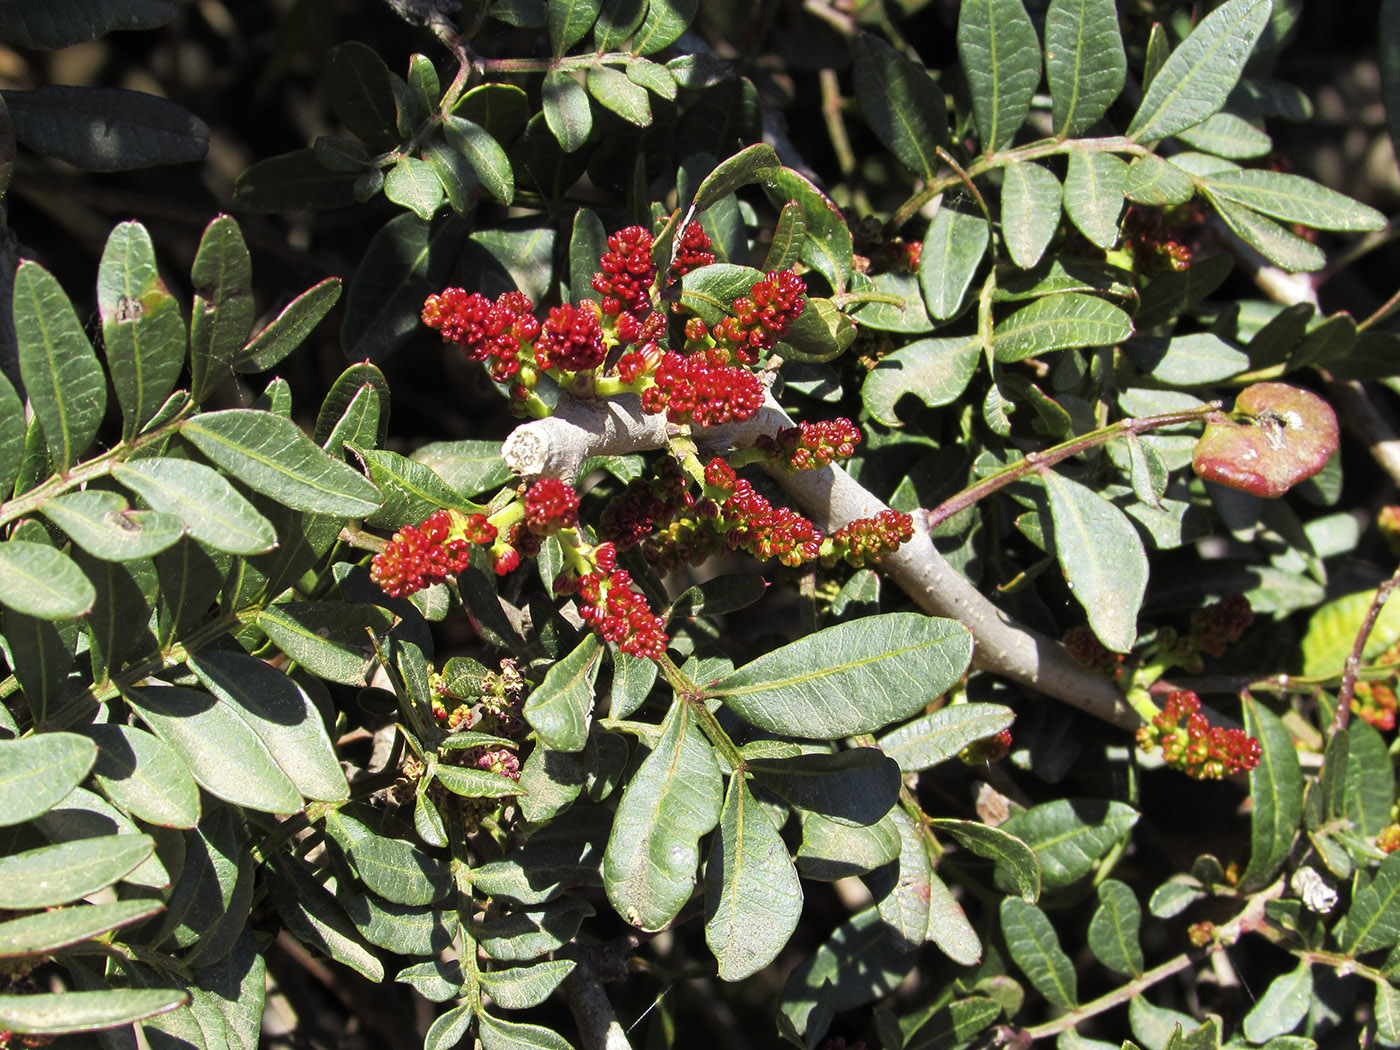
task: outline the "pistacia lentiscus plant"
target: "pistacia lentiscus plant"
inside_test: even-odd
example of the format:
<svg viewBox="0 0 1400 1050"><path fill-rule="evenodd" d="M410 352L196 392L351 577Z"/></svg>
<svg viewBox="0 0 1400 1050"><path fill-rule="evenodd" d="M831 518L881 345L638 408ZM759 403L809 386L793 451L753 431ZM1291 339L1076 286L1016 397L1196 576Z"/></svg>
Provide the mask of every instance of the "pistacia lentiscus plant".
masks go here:
<svg viewBox="0 0 1400 1050"><path fill-rule="evenodd" d="M1269 132L1312 115L1306 95L1273 75L1298 33L1300 2L1262 0L1180 5L1089 0L701 5L695 0L399 0L359 23L388 53L405 33L417 43L401 78L370 45L343 39L323 56L313 144L246 169L231 207L289 219L288 244L338 243L355 272L317 282L261 325L245 231L228 215L209 222L178 281L140 222L117 224L77 306L41 258L12 267L13 364L0 384L0 626L8 672L0 687L0 1044L253 1050L258 1045L597 1048L723 1046L1189 1048L1400 1044L1400 867L1392 741L1400 621L1383 564L1398 512L1345 506L1337 416L1360 437L1346 469L1399 472L1377 397L1398 375L1392 299L1361 322L1319 306L1318 286L1387 242L1381 213L1289 170ZM173 4L74 0L76 35L42 36L22 3L0 13L0 37L50 48L176 17ZM143 102L108 145L134 164L188 161L203 128ZM350 364L307 415L284 378L246 379L293 366L329 314ZM4 142L102 144L80 97L54 95L46 122L17 113ZM1400 55L1400 4L1384 3L1380 36ZM389 428L390 377L415 395Z"/></svg>

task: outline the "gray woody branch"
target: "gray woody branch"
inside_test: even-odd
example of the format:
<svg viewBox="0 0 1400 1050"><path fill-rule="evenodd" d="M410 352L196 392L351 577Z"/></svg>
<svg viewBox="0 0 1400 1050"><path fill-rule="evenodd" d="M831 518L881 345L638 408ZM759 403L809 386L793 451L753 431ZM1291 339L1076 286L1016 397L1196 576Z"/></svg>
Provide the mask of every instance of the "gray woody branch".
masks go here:
<svg viewBox="0 0 1400 1050"><path fill-rule="evenodd" d="M1052 697L1111 724L1130 730L1140 723L1113 683L1077 664L1060 643L1012 621L948 563L937 550L915 516L916 538L882 560L881 567L927 614L952 618L967 626L976 641L972 665ZM637 396L625 395L606 399L578 400L562 395L553 416L519 425L503 443L502 456L511 469L524 477L551 476L573 481L585 459L599 455L620 455L664 447L673 431L662 416L642 414ZM768 471L798 509L827 533L887 507L841 468L834 466L792 473L774 467ZM715 454L751 445L760 434L771 434L794 424L769 393L765 407L749 421L697 431L691 436L702 453Z"/></svg>

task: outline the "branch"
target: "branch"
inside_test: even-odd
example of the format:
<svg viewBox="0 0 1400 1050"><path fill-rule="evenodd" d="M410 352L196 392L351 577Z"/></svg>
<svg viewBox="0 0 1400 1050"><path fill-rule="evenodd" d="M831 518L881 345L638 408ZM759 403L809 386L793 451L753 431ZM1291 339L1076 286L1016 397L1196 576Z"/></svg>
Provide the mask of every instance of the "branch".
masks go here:
<svg viewBox="0 0 1400 1050"><path fill-rule="evenodd" d="M582 1046L587 1050L633 1050L624 1030L618 1020L597 973L587 958L577 958L575 967L562 984L561 991L574 1017Z"/></svg>
<svg viewBox="0 0 1400 1050"><path fill-rule="evenodd" d="M973 667L994 673L1059 700L1120 728L1133 729L1141 722L1111 682L1079 665L1058 642L1016 623L994 605L941 556L916 515L914 539L883 559L881 567L927 614L952 618L969 628L975 640ZM669 431L662 417L641 415L638 398L629 395L590 402L561 396L554 416L520 425L505 441L502 455L509 468L525 476L547 475L573 480L583 460L595 455L615 455L664 448ZM798 509L828 533L858 518L870 517L888 507L838 466L790 473L771 465L766 468ZM746 422L697 431L692 438L702 451L715 453L751 445L759 434L773 435L794 423L770 395L763 409Z"/></svg>

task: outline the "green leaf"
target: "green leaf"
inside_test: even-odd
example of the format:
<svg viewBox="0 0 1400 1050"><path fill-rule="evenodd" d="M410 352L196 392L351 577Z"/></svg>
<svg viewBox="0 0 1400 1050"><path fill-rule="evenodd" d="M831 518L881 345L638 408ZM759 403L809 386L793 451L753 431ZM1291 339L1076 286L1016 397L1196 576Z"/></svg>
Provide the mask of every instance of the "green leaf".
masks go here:
<svg viewBox="0 0 1400 1050"><path fill-rule="evenodd" d="M1148 87L1127 132L1130 138L1149 143L1195 126L1222 108L1236 83L1271 14L1271 0L1229 0L1206 16L1172 53Z"/></svg>
<svg viewBox="0 0 1400 1050"><path fill-rule="evenodd" d="M935 150L948 136L948 123L943 91L932 79L924 67L902 56L876 35L867 33L857 37L854 43L853 77L857 101L866 120L881 142L915 174L925 179L933 179L942 165Z"/></svg>
<svg viewBox="0 0 1400 1050"><path fill-rule="evenodd" d="M474 506L438 476L431 468L393 452L361 448L351 443L349 448L365 463L371 480L383 494L384 500L379 510L366 519L371 524L392 528L408 524L417 524L441 508L456 508L462 510L475 510Z"/></svg>
<svg viewBox="0 0 1400 1050"><path fill-rule="evenodd" d="M561 56L585 36L593 26L601 8L601 0L548 0L548 32L555 57Z"/></svg>
<svg viewBox="0 0 1400 1050"><path fill-rule="evenodd" d="M1312 964L1304 959L1293 971L1277 976L1244 1019L1243 1027L1246 1038L1252 1043L1263 1044L1273 1038L1293 1031L1306 1017L1313 1000L1313 983Z"/></svg>
<svg viewBox="0 0 1400 1050"><path fill-rule="evenodd" d="M454 217L441 218L430 224L407 212L388 221L371 239L349 287L341 329L341 344L348 360L382 361L422 328L420 313L426 296L441 290L459 256L466 237L466 226Z"/></svg>
<svg viewBox="0 0 1400 1050"><path fill-rule="evenodd" d="M406 841L377 834L341 809L326 814L325 825L327 834L345 850L361 879L370 890L387 900L404 905L421 906L443 899L452 889L452 879L446 864L435 859Z"/></svg>
<svg viewBox="0 0 1400 1050"><path fill-rule="evenodd" d="M1123 195L1132 201L1150 206L1163 207L1185 203L1195 195L1195 185L1191 178L1178 167L1154 154L1147 154L1136 158L1129 166L1122 187Z"/></svg>
<svg viewBox="0 0 1400 1050"><path fill-rule="evenodd" d="M589 901L567 896L538 908L514 910L503 917L484 922L476 927L478 942L489 957L499 961L529 961L556 950L573 940L583 919L596 914Z"/></svg>
<svg viewBox="0 0 1400 1050"><path fill-rule="evenodd" d="M983 215L949 201L946 196L929 226L924 239L919 268L919 276L928 312L935 318L946 321L958 313L990 241L990 231ZM1010 1L1019 8L1019 0Z"/></svg>
<svg viewBox="0 0 1400 1050"><path fill-rule="evenodd" d="M1122 511L1095 492L1052 470L1039 476L1049 497L1053 527L1054 551L1072 591L1088 616L1089 624L1100 641L1111 650L1125 653L1130 651L1137 638L1137 617L1147 585L1148 563L1139 533Z"/></svg>
<svg viewBox="0 0 1400 1050"><path fill-rule="evenodd" d="M1001 1016L1003 1008L997 1001L981 996L969 996L952 1002L936 1011L921 1025L904 1045L904 1050L950 1050L954 1047L967 1047L973 1039Z"/></svg>
<svg viewBox="0 0 1400 1050"><path fill-rule="evenodd" d="M382 963L366 945L343 911L324 887L292 857L280 855L266 867L270 899L289 931L304 943L317 948L332 958L345 964L372 981L382 981L384 974Z"/></svg>
<svg viewBox="0 0 1400 1050"><path fill-rule="evenodd" d="M933 869L928 838L903 809L893 809L889 815L900 837L900 854L897 874L893 886L879 901L877 906L880 917L891 929L894 942L913 949L926 941L932 941L955 962L967 966L973 965L981 958L981 943L962 908Z"/></svg>
<svg viewBox="0 0 1400 1050"><path fill-rule="evenodd" d="M648 55L661 50L673 43L685 32L697 11L699 0L650 0L646 16L633 41L633 48L637 54Z"/></svg>
<svg viewBox="0 0 1400 1050"><path fill-rule="evenodd" d="M271 213L338 208L367 200L380 190L385 179L377 166L362 173L332 169L322 164L319 158L321 152L313 148L303 148L255 162L239 176L234 188L233 203L240 212Z"/></svg>
<svg viewBox="0 0 1400 1050"><path fill-rule="evenodd" d="M971 92L974 117L983 152L993 152L1009 145L1024 121L1041 75L1039 43L1034 26L1020 0L968 0L960 6L957 39L959 58Z"/></svg>
<svg viewBox="0 0 1400 1050"><path fill-rule="evenodd" d="M364 477L317 446L292 421L270 414L247 409L232 409L201 414L181 424L181 433L209 458L256 490L294 509L348 517L364 516L377 510L382 498L378 490Z"/></svg>
<svg viewBox="0 0 1400 1050"><path fill-rule="evenodd" d="M385 150L397 144L396 110L389 68L374 49L357 41L346 41L329 50L323 73L323 90L336 116L349 130L376 150Z"/></svg>
<svg viewBox="0 0 1400 1050"><path fill-rule="evenodd" d="M16 1033L55 1034L100 1031L124 1026L177 1009L190 1001L189 992L177 989L106 989L102 990L0 996L0 1027Z"/></svg>
<svg viewBox="0 0 1400 1050"><path fill-rule="evenodd" d="M1231 346L1212 333L1193 333L1172 338L1165 346L1151 341L1140 342L1130 353L1149 375L1161 383L1178 386L1198 386L1227 379L1249 368L1251 364L1249 356Z"/></svg>
<svg viewBox="0 0 1400 1050"><path fill-rule="evenodd" d="M375 652L368 633L382 639L396 622L392 613L381 607L359 603L295 601L270 606L257 615L257 624L287 655L316 675L342 684L363 686Z"/></svg>
<svg viewBox="0 0 1400 1050"><path fill-rule="evenodd" d="M481 798L501 798L525 793L516 781L491 771L443 764L433 766L433 776L449 791L462 797Z"/></svg>
<svg viewBox="0 0 1400 1050"><path fill-rule="evenodd" d="M272 813L291 813L301 809L301 796L249 724L228 706L208 693L180 686L132 689L122 694L155 734L177 752L199 784L214 795L232 803Z"/></svg>
<svg viewBox="0 0 1400 1050"><path fill-rule="evenodd" d="M94 785L116 804L134 816L158 826L192 828L198 823L201 808L198 788L188 768L174 749L158 738L137 727L108 723L89 726L83 732L98 745L97 760L92 772Z"/></svg>
<svg viewBox="0 0 1400 1050"><path fill-rule="evenodd" d="M1273 148L1272 140L1266 133L1241 117L1229 112L1217 112L1200 124L1178 133L1178 138L1194 149L1225 158L1240 159L1252 159L1267 155Z"/></svg>
<svg viewBox="0 0 1400 1050"><path fill-rule="evenodd" d="M901 397L909 393L931 407L951 404L961 396L975 372L981 353L977 339L969 337L950 337L919 340L886 355L867 376L862 386L862 396L866 409L874 419L888 426L901 426L895 407Z"/></svg>
<svg viewBox="0 0 1400 1050"><path fill-rule="evenodd" d="M483 1050L574 1050L571 1044L554 1030L536 1025L504 1021L483 1011L478 1014L478 1034ZM559 0L551 0L552 5Z"/></svg>
<svg viewBox="0 0 1400 1050"><path fill-rule="evenodd" d="M398 159L385 178L384 193L388 199L410 210L424 221L430 220L442 204L445 196L443 185L430 165L417 157L403 156Z"/></svg>
<svg viewBox="0 0 1400 1050"><path fill-rule="evenodd" d="M752 758L745 765L760 784L794 806L819 813L835 823L856 826L872 825L882 819L897 802L900 783L900 768L878 748L858 747L832 753L815 752L786 758Z"/></svg>
<svg viewBox="0 0 1400 1050"><path fill-rule="evenodd" d="M1014 814L1000 826L1002 830L1022 840L1034 851L1041 865L1043 890L1052 890L1067 886L1090 872L1101 858L1128 833L1137 821L1139 814L1124 802L1077 799L1058 799ZM1007 882L998 871L997 885Z"/></svg>
<svg viewBox="0 0 1400 1050"><path fill-rule="evenodd" d="M1295 223L1319 229L1355 232L1379 230L1386 225L1385 216L1373 209L1301 176L1260 169L1250 169L1216 174L1205 179L1204 183L1214 198L1228 200L1286 223Z"/></svg>
<svg viewBox="0 0 1400 1050"><path fill-rule="evenodd" d="M40 815L61 801L84 779L96 760L97 750L91 741L74 733L57 732L40 734L17 740L0 740L0 826L22 823Z"/></svg>
<svg viewBox="0 0 1400 1050"><path fill-rule="evenodd" d="M8 42L25 47L54 50L98 39L115 30L153 29L170 23L178 15L178 5L170 0L105 0L96 4L89 0L53 0L39 9L25 4L0 4L0 36Z"/></svg>
<svg viewBox="0 0 1400 1050"><path fill-rule="evenodd" d="M480 975L483 986L490 996L493 1003L506 1010L527 1009L543 1003L575 968L576 963L573 959L545 960L530 966L498 969Z"/></svg>
<svg viewBox="0 0 1400 1050"><path fill-rule="evenodd" d="M832 739L875 730L910 715L953 685L967 669L971 655L971 635L954 621L910 613L893 613L857 620L822 630L764 655L712 684L707 691L751 724L778 734L817 739Z"/></svg>
<svg viewBox="0 0 1400 1050"><path fill-rule="evenodd" d="M654 749L638 768L621 797L604 856L604 880L609 901L626 922L646 930L659 930L672 920L692 894L699 860L699 839L714 827L721 813L721 776L713 751L698 727L692 723L686 702L677 701L673 705Z"/></svg>
<svg viewBox="0 0 1400 1050"><path fill-rule="evenodd" d="M277 534L271 523L219 473L206 465L183 459L159 457L113 464L112 475L117 481L137 494L156 511L171 515L181 520L192 537L220 550L235 554L254 554L272 550L277 544Z"/></svg>
<svg viewBox="0 0 1400 1050"><path fill-rule="evenodd" d="M452 148L467 159L484 187L503 204L510 204L514 197L514 175L510 161L500 143L481 126L461 116L447 115L443 119L445 137Z"/></svg>
<svg viewBox="0 0 1400 1050"><path fill-rule="evenodd" d="M35 914L0 923L0 957L17 957L48 954L144 919L160 912L165 906L158 900L124 900L91 905L85 903Z"/></svg>
<svg viewBox="0 0 1400 1050"><path fill-rule="evenodd" d="M841 211L829 197L804 176L790 168L780 167L762 181L770 201L780 207L790 201L797 201L802 208L807 236L802 242L801 259L825 276L835 290L840 291L846 288L852 278L853 254L852 234Z"/></svg>
<svg viewBox="0 0 1400 1050"><path fill-rule="evenodd" d="M581 148L586 142L592 130L593 120L587 89L565 70L553 70L545 75L542 93L543 111L546 123L565 153L571 153Z"/></svg>
<svg viewBox="0 0 1400 1050"><path fill-rule="evenodd" d="M121 834L78 839L0 857L0 907L18 910L40 909L70 902L89 895L114 883L143 863L154 851L154 842L149 836Z"/></svg>
<svg viewBox="0 0 1400 1050"><path fill-rule="evenodd" d="M557 751L574 752L582 751L588 738L589 714L593 700L594 685L600 664L601 646L594 634L589 632L570 654L551 666L544 679L526 700L522 715L544 745Z"/></svg>
<svg viewBox="0 0 1400 1050"><path fill-rule="evenodd" d="M96 434L106 407L106 384L103 371L71 303L55 278L37 263L25 259L14 272L13 315L21 375L34 415L46 439L54 470L63 472L76 463Z"/></svg>
<svg viewBox="0 0 1400 1050"><path fill-rule="evenodd" d="M947 818L933 818L928 822L932 828L950 833L965 847L978 855L995 861L1000 872L1008 877L1016 890L1027 903L1034 903L1039 897L1041 881L1040 864L1034 852L1021 840L1001 829L976 821Z"/></svg>
<svg viewBox="0 0 1400 1050"><path fill-rule="evenodd" d="M387 436L388 385L381 371L370 362L362 362L347 369L338 377L327 394L318 413L312 440L333 456L343 456L346 445L366 445L372 447Z"/></svg>
<svg viewBox="0 0 1400 1050"><path fill-rule="evenodd" d="M1101 118L1122 91L1126 76L1126 58L1118 23L1118 14L1114 0L1052 0L1045 17L1046 78L1051 92L1053 126L1057 136L1070 137L1086 131Z"/></svg>
<svg viewBox="0 0 1400 1050"><path fill-rule="evenodd" d="M27 429L24 407L10 380L0 373L0 499L7 498L13 491L23 463Z"/></svg>
<svg viewBox="0 0 1400 1050"><path fill-rule="evenodd" d="M99 267L97 293L106 359L123 416L123 439L130 441L161 406L174 387L183 366L187 335L178 304L158 275L152 242L145 228L135 221L118 224L108 237Z"/></svg>
<svg viewBox="0 0 1400 1050"><path fill-rule="evenodd" d="M1016 162L1005 166L1001 202L1002 235L1012 259L1019 268L1028 269L1037 264L1058 227L1061 210L1062 189L1059 180L1048 168L1033 162Z"/></svg>
<svg viewBox="0 0 1400 1050"><path fill-rule="evenodd" d="M763 279L763 274L751 267L735 264L717 262L694 269L682 276L680 301L688 310L692 311L709 325L718 324L729 312L735 299L747 295L755 282Z"/></svg>
<svg viewBox="0 0 1400 1050"><path fill-rule="evenodd" d="M602 0L599 12L593 27L595 49L599 52L618 50L640 27L646 14L647 0Z"/></svg>
<svg viewBox="0 0 1400 1050"><path fill-rule="evenodd" d="M191 271L195 293L190 332L191 390L196 400L202 400L228 376L253 327L255 314L251 291L251 260L237 222L223 214L211 222L204 231Z"/></svg>
<svg viewBox="0 0 1400 1050"><path fill-rule="evenodd" d="M1123 194L1128 168L1124 161L1109 153L1076 151L1070 155L1064 187L1064 210L1075 226L1097 247L1109 251L1119 239L1118 220L1123 207Z"/></svg>
<svg viewBox="0 0 1400 1050"><path fill-rule="evenodd" d="M1122 975L1141 976L1144 971L1144 960L1139 938L1141 908L1132 890L1124 883L1115 879L1107 879L1097 887L1099 905L1091 920L1088 933L1088 943L1095 956L1108 968Z"/></svg>
<svg viewBox="0 0 1400 1050"><path fill-rule="evenodd" d="M96 558L112 561L124 561L152 556L176 543L185 532L185 525L179 517L158 511L132 511L121 494L103 490L90 489L63 494L45 502L40 509L56 525L63 529L74 542Z"/></svg>
<svg viewBox="0 0 1400 1050"><path fill-rule="evenodd" d="M1373 950L1392 947L1400 936L1400 854L1392 853L1379 866L1371 882L1354 895L1350 909L1347 913L1345 929L1341 936L1342 949L1349 955L1354 957Z"/></svg>
<svg viewBox="0 0 1400 1050"><path fill-rule="evenodd" d="M804 962L792 971L784 989L781 1007L784 1021L796 1032L805 1034L804 1046L817 1046L834 1012L866 1004L887 994L903 981L914 965L917 955L907 944L893 936L877 910L873 906L860 912L834 930L828 939Z"/></svg>
<svg viewBox="0 0 1400 1050"><path fill-rule="evenodd" d="M664 99L672 102L676 98L678 87L675 77L664 65L639 58L627 63L625 73L628 79Z"/></svg>
<svg viewBox="0 0 1400 1050"><path fill-rule="evenodd" d="M72 559L46 544L23 540L0 541L0 603L18 612L44 620L56 620L82 616L91 610L96 600L96 591L87 577Z"/></svg>
<svg viewBox="0 0 1400 1050"><path fill-rule="evenodd" d="M728 981L740 980L764 968L779 954L796 928L801 915L803 895L798 876L777 828L747 789L743 776L731 776L715 839L705 866L706 914L706 941L717 960L719 978Z"/></svg>
<svg viewBox="0 0 1400 1050"><path fill-rule="evenodd" d="M1096 296L1078 292L1064 292L1039 298L1002 320L994 329L993 344L997 362L1012 362L1062 349L1112 345L1129 338L1133 331L1133 321L1123 310Z"/></svg>
<svg viewBox="0 0 1400 1050"><path fill-rule="evenodd" d="M1303 796L1301 771L1295 746L1289 733L1277 716L1248 697L1244 703L1245 731L1258 740L1261 750L1260 763L1249 773L1250 795L1254 801L1251 816L1251 856L1238 884L1241 892L1249 892L1268 885L1289 856L1302 815Z"/></svg>
<svg viewBox="0 0 1400 1050"><path fill-rule="evenodd" d="M202 159L208 148L209 128L183 107L159 96L120 88L49 85L29 91L7 90L2 93L18 140L33 150L89 171L106 172L123 171L163 164L179 164Z"/></svg>
<svg viewBox="0 0 1400 1050"><path fill-rule="evenodd" d="M1077 1004L1077 983L1073 964L1061 947L1053 925L1041 909L1017 897L1006 897L1000 903L1000 918L1009 953L1012 959L1035 987L1052 1005L1065 1009L1073 1009Z"/></svg>
<svg viewBox="0 0 1400 1050"><path fill-rule="evenodd" d="M1400 990L1386 981L1377 981L1373 1013L1376 1023L1378 1036L1383 1045L1392 1044L1400 1040Z"/></svg>
<svg viewBox="0 0 1400 1050"><path fill-rule="evenodd" d="M592 65L587 71L586 80L587 90L601 105L631 124L641 127L650 125L652 117L648 94L645 88L635 83L622 71L608 65Z"/></svg>
<svg viewBox="0 0 1400 1050"><path fill-rule="evenodd" d="M189 657L188 663L205 687L232 710L261 739L271 756L304 797L334 803L349 798L349 787L320 714L308 694L290 677L263 661L241 653L210 650Z"/></svg>
<svg viewBox="0 0 1400 1050"><path fill-rule="evenodd" d="M899 832L893 821L887 818L868 826L854 827L832 821L817 813L805 812L802 816L802 843L795 857L799 872L806 878L824 881L834 881L849 876L866 874L898 858L900 850Z"/></svg>
<svg viewBox="0 0 1400 1050"><path fill-rule="evenodd" d="M1343 802L1345 815L1362 835L1373 837L1389 823L1389 812L1395 789L1395 774L1384 740L1375 729L1359 720L1354 720L1348 729L1349 749Z"/></svg>

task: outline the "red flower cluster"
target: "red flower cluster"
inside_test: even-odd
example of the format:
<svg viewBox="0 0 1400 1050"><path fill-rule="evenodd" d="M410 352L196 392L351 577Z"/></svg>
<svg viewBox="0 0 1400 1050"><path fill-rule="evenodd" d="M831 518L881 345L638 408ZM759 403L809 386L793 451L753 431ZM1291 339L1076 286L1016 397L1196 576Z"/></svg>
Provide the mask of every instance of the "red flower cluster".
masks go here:
<svg viewBox="0 0 1400 1050"><path fill-rule="evenodd" d="M1378 730L1392 730L1396 724L1397 709L1400 705L1393 687L1394 679L1388 681L1356 681L1350 709L1360 717Z"/></svg>
<svg viewBox="0 0 1400 1050"><path fill-rule="evenodd" d="M557 367L570 372L586 371L601 366L606 356L606 348L596 306L589 301L577 306L566 304L554 307L549 312L534 348L535 361L542 371Z"/></svg>
<svg viewBox="0 0 1400 1050"><path fill-rule="evenodd" d="M1377 848L1383 852L1389 854L1400 848L1400 824L1392 823L1383 828L1377 835L1375 840Z"/></svg>
<svg viewBox="0 0 1400 1050"><path fill-rule="evenodd" d="M663 620L653 614L644 596L631 589L631 576L626 570L600 570L581 575L576 581L556 581L556 586L574 590L580 598L579 616L606 641L616 643L622 651L638 657L655 660L664 655L668 641Z"/></svg>
<svg viewBox="0 0 1400 1050"><path fill-rule="evenodd" d="M678 424L694 422L704 427L748 419L763 405L764 389L759 379L747 369L726 365L721 352L713 350L684 355L669 351L663 355L655 373L655 384L641 393L643 411L649 414L666 413L669 421Z"/></svg>
<svg viewBox="0 0 1400 1050"><path fill-rule="evenodd" d="M757 362L762 353L772 349L805 307L805 282L792 269L768 274L752 286L749 295L735 300L731 308L731 316L726 317L713 327L711 335L720 349L729 351L740 362L751 365Z"/></svg>
<svg viewBox="0 0 1400 1050"><path fill-rule="evenodd" d="M1233 594L1191 614L1191 641L1196 649L1217 657L1222 656L1229 645L1237 642L1244 632L1253 622L1252 610L1247 599L1240 594Z"/></svg>
<svg viewBox="0 0 1400 1050"><path fill-rule="evenodd" d="M504 748L482 750L475 760L475 767L481 770L495 773L515 781L520 780L520 764L517 756L509 750Z"/></svg>
<svg viewBox="0 0 1400 1050"><path fill-rule="evenodd" d="M1137 736L1139 748L1147 753L1159 745L1166 763L1198 779L1217 779L1225 775L1251 770L1257 766L1262 755L1259 741L1238 729L1214 728L1200 711L1200 698L1192 691L1174 691L1169 696L1161 711L1150 723L1139 728Z"/></svg>
<svg viewBox="0 0 1400 1050"><path fill-rule="evenodd" d="M446 509L437 511L417 526L408 525L399 530L380 553L375 555L371 563L371 579L391 597L402 597L444 580L466 568L470 561L471 545L467 539L452 535L467 523L465 516Z"/></svg>
<svg viewBox="0 0 1400 1050"><path fill-rule="evenodd" d="M816 469L826 466L838 458L849 458L854 452L854 447L861 439L861 433L848 418L811 423L801 421L796 427L782 429L776 436L761 435L754 443L772 459L793 470Z"/></svg>
<svg viewBox="0 0 1400 1050"><path fill-rule="evenodd" d="M579 496L576 490L566 482L553 478L541 478L532 484L524 495L524 520L529 531L537 536L549 536L562 529L577 526L578 516Z"/></svg>
<svg viewBox="0 0 1400 1050"><path fill-rule="evenodd" d="M1065 631L1062 641L1072 658L1083 666L1111 677L1116 677L1124 662L1124 655L1107 649L1087 625L1081 625Z"/></svg>
<svg viewBox="0 0 1400 1050"><path fill-rule="evenodd" d="M460 347L471 360L485 363L493 379L504 381L519 372L521 347L532 343L540 333L540 323L532 314L533 304L523 293L512 291L503 294L493 303L478 292L468 295L462 288L447 288L442 293L428 296L421 315L424 324L441 331L444 339Z"/></svg>
<svg viewBox="0 0 1400 1050"><path fill-rule="evenodd" d="M959 754L959 759L968 765L975 766L989 765L1000 761L1009 755L1013 739L1009 728L974 742L965 747Z"/></svg>
<svg viewBox="0 0 1400 1050"><path fill-rule="evenodd" d="M720 506L725 541L730 549L744 551L761 559L776 558L781 564L793 567L820 558L823 535L812 522L786 507L775 507L743 478L735 482L733 493Z"/></svg>
<svg viewBox="0 0 1400 1050"><path fill-rule="evenodd" d="M713 243L699 222L692 221L686 227L679 239L679 243L672 269L675 276L679 277L697 268L714 263L716 258L710 249Z"/></svg>
<svg viewBox="0 0 1400 1050"><path fill-rule="evenodd" d="M824 552L824 559L842 558L854 567L863 567L878 563L883 557L914 537L912 518L908 513L887 509L870 518L857 519L833 533L831 537L832 549L829 553Z"/></svg>
<svg viewBox="0 0 1400 1050"><path fill-rule="evenodd" d="M1131 206L1123 219L1124 246L1130 250L1139 272L1150 274L1169 270L1180 271L1188 268L1192 258L1192 249L1179 238L1185 235L1186 230L1198 228L1200 224L1198 209L1191 207L1185 210L1184 218L1174 220L1161 210Z"/></svg>
<svg viewBox="0 0 1400 1050"><path fill-rule="evenodd" d="M651 311L650 292L657 276L652 256L653 237L644 227L634 226L622 229L607 238L608 249L599 258L600 271L593 275L590 286L602 296L601 307L605 315L616 317L624 311L639 317Z"/></svg>

